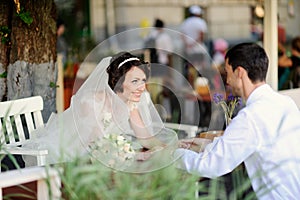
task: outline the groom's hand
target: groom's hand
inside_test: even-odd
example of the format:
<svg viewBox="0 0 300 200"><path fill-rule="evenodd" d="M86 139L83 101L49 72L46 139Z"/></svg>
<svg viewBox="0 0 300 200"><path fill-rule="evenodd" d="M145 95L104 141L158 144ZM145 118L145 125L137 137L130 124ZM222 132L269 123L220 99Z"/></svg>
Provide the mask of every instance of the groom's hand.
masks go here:
<svg viewBox="0 0 300 200"><path fill-rule="evenodd" d="M183 148L191 150L197 152L202 152L208 144L212 142L212 140L203 138L189 138L191 139L186 139L180 140L178 146L181 148Z"/></svg>

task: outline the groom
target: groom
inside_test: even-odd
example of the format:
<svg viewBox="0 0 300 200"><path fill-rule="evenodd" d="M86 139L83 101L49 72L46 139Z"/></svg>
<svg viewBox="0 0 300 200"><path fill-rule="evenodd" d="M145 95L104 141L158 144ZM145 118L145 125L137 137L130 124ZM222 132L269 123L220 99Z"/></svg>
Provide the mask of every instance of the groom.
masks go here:
<svg viewBox="0 0 300 200"><path fill-rule="evenodd" d="M243 43L235 46L228 51L225 57L226 61L225 69L227 76L227 84L231 87L234 94L243 98L246 105L237 115L226 129L223 136L206 147L203 152L198 153L187 149L181 148L177 149L175 153L177 156L181 154L181 158L178 162L178 167L197 175L210 178L221 176L230 172L243 162L244 163L253 187L258 199L296 199L300 197L300 154L297 152L300 145L300 113L295 103L288 97L279 94L270 87L266 82L266 76L269 62L265 50L256 44L250 43ZM190 146L189 141L185 144L180 146Z"/></svg>

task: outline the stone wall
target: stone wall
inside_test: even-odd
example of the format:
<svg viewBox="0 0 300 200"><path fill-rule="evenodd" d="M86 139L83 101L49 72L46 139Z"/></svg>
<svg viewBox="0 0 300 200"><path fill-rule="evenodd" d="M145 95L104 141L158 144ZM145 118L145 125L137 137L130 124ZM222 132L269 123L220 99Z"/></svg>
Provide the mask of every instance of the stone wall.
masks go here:
<svg viewBox="0 0 300 200"><path fill-rule="evenodd" d="M238 38L250 38L250 29L251 11L250 6L245 4L246 5L231 4L233 5L229 5L217 6L219 5L212 6L207 9L207 18L209 33L210 38L216 38L220 37L232 40Z"/></svg>

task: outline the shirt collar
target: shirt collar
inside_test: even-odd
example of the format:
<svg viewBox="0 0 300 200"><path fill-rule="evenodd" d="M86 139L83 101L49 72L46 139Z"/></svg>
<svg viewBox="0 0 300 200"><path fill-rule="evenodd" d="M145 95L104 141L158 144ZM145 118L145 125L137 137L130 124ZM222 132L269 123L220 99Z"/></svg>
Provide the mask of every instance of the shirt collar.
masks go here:
<svg viewBox="0 0 300 200"><path fill-rule="evenodd" d="M260 86L253 90L253 91L249 96L247 100L246 105L250 105L253 101L254 102L266 93L270 93L268 92L272 89L271 88L268 84L264 84Z"/></svg>

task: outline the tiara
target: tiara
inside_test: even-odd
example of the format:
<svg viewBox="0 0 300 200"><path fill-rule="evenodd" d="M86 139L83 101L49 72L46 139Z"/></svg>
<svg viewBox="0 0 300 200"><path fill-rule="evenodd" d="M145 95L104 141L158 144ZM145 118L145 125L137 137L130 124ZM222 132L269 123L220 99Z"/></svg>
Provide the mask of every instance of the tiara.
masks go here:
<svg viewBox="0 0 300 200"><path fill-rule="evenodd" d="M139 59L135 57L131 57L131 58L126 59L118 65L118 69L119 68L126 63L130 61L136 60L139 61Z"/></svg>

